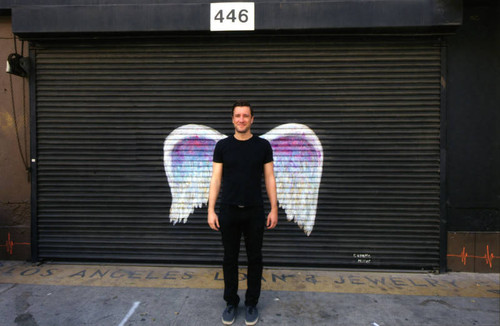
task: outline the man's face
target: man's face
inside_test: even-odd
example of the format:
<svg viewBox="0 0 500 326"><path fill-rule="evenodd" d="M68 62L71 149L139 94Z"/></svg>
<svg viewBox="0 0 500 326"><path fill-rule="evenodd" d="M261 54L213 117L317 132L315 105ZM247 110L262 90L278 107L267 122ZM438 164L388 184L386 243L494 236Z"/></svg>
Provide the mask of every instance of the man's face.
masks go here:
<svg viewBox="0 0 500 326"><path fill-rule="evenodd" d="M245 106L236 106L234 109L232 121L235 128L235 131L239 133L245 133L249 131L254 119L251 115L251 112L249 107Z"/></svg>

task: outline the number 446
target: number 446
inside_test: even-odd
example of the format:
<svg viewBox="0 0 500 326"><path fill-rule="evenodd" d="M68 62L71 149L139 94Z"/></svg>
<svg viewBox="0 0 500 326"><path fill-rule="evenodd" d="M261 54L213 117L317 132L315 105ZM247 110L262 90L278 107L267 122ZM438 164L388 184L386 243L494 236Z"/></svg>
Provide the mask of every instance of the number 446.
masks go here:
<svg viewBox="0 0 500 326"><path fill-rule="evenodd" d="M224 13L223 10L219 10L213 19L221 22L219 23L223 23L225 19L230 20L234 23L237 20L242 23L246 23L248 20L248 10L244 9L243 9L239 11L237 17L236 14L236 9L231 9L228 14L224 17Z"/></svg>

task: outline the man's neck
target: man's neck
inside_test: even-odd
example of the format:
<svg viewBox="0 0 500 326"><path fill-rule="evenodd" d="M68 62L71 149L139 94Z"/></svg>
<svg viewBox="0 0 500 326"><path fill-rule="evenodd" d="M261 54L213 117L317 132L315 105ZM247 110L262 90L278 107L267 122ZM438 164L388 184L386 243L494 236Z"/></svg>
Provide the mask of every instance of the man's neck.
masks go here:
<svg viewBox="0 0 500 326"><path fill-rule="evenodd" d="M253 134L249 131L245 133L241 133L235 132L234 136L235 138L236 139L240 141L245 141L251 138L252 138Z"/></svg>

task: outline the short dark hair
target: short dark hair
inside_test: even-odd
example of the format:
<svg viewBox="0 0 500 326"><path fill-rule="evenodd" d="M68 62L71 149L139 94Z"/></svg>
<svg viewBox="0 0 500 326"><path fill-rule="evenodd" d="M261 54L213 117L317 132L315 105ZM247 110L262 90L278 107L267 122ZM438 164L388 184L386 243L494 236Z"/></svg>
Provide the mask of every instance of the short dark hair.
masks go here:
<svg viewBox="0 0 500 326"><path fill-rule="evenodd" d="M249 107L250 109L251 116L253 116L253 110L249 102L247 101L241 100L237 100L233 105L232 111L232 115L234 115L234 111L235 107L239 106L244 107Z"/></svg>

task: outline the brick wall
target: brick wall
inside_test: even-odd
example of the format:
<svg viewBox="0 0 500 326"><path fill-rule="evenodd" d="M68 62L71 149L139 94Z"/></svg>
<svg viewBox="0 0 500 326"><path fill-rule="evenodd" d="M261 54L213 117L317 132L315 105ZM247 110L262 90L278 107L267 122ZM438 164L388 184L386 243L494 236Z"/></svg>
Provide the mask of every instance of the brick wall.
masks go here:
<svg viewBox="0 0 500 326"><path fill-rule="evenodd" d="M10 259L23 260L30 259L30 184L26 170L18 148L18 142L16 134L16 121L19 133L19 139L24 155L28 153L24 160L29 160L29 92L28 81L20 77L5 73L5 65L9 54L14 52L13 36L11 28L11 18L7 16L0 16L0 155L0 260ZM25 83L26 101L26 132L23 109L23 82ZM16 111L16 119L15 121L12 106L12 95L10 83L11 78L13 87L14 100ZM25 47L25 55L28 56L28 46L26 42ZM21 45L18 41L18 52L21 52Z"/></svg>

